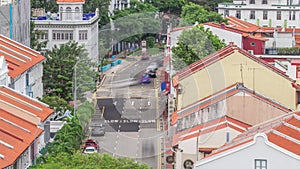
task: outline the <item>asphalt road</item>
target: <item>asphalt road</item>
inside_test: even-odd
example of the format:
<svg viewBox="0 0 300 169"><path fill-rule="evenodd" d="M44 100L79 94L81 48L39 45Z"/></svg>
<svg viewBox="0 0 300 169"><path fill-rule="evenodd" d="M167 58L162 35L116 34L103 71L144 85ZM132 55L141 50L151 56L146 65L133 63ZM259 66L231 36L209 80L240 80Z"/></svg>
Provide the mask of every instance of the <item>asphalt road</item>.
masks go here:
<svg viewBox="0 0 300 169"><path fill-rule="evenodd" d="M147 67L153 62L157 62L163 59L163 57L155 57L145 61L138 61L125 69L117 71L107 76L106 80L101 88L96 92L97 100L97 115L94 115L92 119L92 123L100 123L105 125L106 135L99 137L90 137L98 140L100 147L100 152L106 152L116 156L133 158L140 162L145 163L154 169L160 168L160 160L161 145L160 141L164 134L159 130L160 124L160 115L162 111L162 102L160 97L157 79L151 79L151 83L147 84L140 84L136 82L142 75Z"/></svg>

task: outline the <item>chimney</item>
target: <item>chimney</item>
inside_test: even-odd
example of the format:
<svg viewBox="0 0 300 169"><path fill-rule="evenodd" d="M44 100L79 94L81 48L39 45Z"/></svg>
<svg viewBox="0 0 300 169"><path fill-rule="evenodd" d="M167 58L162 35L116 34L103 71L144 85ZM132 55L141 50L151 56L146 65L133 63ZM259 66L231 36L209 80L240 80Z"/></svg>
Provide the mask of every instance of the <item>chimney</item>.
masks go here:
<svg viewBox="0 0 300 169"><path fill-rule="evenodd" d="M229 42L230 47L231 46L234 46L234 42Z"/></svg>

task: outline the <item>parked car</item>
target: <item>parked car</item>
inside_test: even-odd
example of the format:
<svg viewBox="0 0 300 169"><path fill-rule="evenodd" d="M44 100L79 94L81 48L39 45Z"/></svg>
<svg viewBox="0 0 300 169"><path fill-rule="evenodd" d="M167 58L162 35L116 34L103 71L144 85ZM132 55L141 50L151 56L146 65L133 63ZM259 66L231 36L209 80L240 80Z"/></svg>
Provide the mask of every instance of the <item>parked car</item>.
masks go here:
<svg viewBox="0 0 300 169"><path fill-rule="evenodd" d="M87 147L94 147L97 151L99 147L98 146L98 145L97 141L92 139L88 139L85 143L84 147L84 151Z"/></svg>
<svg viewBox="0 0 300 169"><path fill-rule="evenodd" d="M89 146L85 148L84 151L85 154L97 153L99 151L93 146Z"/></svg>
<svg viewBox="0 0 300 169"><path fill-rule="evenodd" d="M143 74L143 75L139 80L140 83L150 83L151 82L150 78L148 74Z"/></svg>
<svg viewBox="0 0 300 169"><path fill-rule="evenodd" d="M100 124L96 125L92 125L91 128L92 126L91 135L94 136L104 136L105 134L105 128L103 124Z"/></svg>

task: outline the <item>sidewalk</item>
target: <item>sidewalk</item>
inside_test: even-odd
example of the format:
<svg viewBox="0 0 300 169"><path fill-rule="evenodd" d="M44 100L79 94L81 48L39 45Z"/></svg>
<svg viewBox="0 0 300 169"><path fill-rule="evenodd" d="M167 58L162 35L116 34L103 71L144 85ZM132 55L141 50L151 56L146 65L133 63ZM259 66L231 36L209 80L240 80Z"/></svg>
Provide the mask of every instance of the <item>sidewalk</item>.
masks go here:
<svg viewBox="0 0 300 169"><path fill-rule="evenodd" d="M111 68L104 72L100 72L101 80L97 86L97 90L98 89L102 86L106 79L109 75L118 73L129 67L137 62L140 58L135 56L128 56L124 59L120 59L122 60L122 63L115 66L112 66Z"/></svg>

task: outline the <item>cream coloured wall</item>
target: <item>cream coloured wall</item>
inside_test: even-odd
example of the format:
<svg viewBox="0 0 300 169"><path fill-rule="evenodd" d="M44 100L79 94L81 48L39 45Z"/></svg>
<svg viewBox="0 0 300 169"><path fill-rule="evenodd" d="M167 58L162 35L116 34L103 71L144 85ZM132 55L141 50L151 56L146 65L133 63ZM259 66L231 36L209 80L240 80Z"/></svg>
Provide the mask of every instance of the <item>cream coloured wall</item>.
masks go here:
<svg viewBox="0 0 300 169"><path fill-rule="evenodd" d="M211 65L183 79L179 82L182 86L182 96L179 97L180 101L181 105L178 105L178 109L186 106L225 88L235 83L239 82L243 82L245 86L259 92L259 93L280 103L292 109L296 109L296 90L292 86L291 81L287 79L258 63L245 56L237 51L234 52L234 53Z"/></svg>

